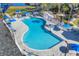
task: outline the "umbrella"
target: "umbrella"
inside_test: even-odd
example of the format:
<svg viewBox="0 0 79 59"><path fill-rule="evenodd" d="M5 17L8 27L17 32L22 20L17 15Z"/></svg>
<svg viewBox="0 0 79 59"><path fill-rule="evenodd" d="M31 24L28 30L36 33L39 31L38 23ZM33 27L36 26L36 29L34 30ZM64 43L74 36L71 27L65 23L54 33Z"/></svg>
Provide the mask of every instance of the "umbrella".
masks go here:
<svg viewBox="0 0 79 59"><path fill-rule="evenodd" d="M16 10L15 14L16 13L20 13L21 11L20 10Z"/></svg>
<svg viewBox="0 0 79 59"><path fill-rule="evenodd" d="M11 19L11 20L8 21L10 22L15 22L16 20L15 19Z"/></svg>
<svg viewBox="0 0 79 59"><path fill-rule="evenodd" d="M10 18L8 16L4 15L3 18L5 19Z"/></svg>
<svg viewBox="0 0 79 59"><path fill-rule="evenodd" d="M25 12L22 14L28 15L31 13L29 12Z"/></svg>
<svg viewBox="0 0 79 59"><path fill-rule="evenodd" d="M66 53L70 52L69 51L67 47L63 46L61 46L60 49L61 52L65 54L66 57Z"/></svg>

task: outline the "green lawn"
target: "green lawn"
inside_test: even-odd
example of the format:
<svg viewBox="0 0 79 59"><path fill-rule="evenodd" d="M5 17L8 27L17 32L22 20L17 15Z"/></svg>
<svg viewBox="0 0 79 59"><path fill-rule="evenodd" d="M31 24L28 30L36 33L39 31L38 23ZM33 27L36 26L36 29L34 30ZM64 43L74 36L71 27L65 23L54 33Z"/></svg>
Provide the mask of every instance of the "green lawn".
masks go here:
<svg viewBox="0 0 79 59"><path fill-rule="evenodd" d="M16 10L21 10L23 12L27 12L25 11L30 12L36 8L37 7L31 6L26 6L28 7L24 6L20 6L16 7L14 6L10 6L6 12L7 13L12 16L13 14L13 12L14 14Z"/></svg>
<svg viewBox="0 0 79 59"><path fill-rule="evenodd" d="M76 25L78 25L79 23L79 18L76 18L76 20L72 22Z"/></svg>

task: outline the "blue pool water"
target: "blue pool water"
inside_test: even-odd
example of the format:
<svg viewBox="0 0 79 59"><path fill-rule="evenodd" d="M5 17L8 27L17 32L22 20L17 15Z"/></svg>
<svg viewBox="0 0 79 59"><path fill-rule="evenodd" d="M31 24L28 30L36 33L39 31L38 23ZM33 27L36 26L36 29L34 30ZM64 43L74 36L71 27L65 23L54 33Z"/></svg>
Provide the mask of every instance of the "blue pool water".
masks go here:
<svg viewBox="0 0 79 59"><path fill-rule="evenodd" d="M64 28L68 29L72 26L69 24L64 24L64 26L63 24Z"/></svg>
<svg viewBox="0 0 79 59"><path fill-rule="evenodd" d="M50 32L44 28L45 22L43 19L37 18L32 18L34 17L27 19L23 20L23 23L27 25L28 25L29 29L29 31L24 34L23 38L23 42L31 48L35 49L40 50L48 49L59 43L61 40L60 38Z"/></svg>

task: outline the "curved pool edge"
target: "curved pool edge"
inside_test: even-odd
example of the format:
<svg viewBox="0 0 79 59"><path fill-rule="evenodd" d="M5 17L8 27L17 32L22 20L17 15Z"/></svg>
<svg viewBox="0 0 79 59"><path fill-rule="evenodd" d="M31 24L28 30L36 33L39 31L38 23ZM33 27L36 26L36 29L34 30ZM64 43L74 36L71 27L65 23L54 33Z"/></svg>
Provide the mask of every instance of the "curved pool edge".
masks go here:
<svg viewBox="0 0 79 59"><path fill-rule="evenodd" d="M22 22L20 23L24 24L24 26L25 26L27 30L26 30L23 32L21 40L24 46L27 46L29 49L37 51L46 51L52 48L42 50L34 49L31 48L23 42L23 40L24 34L28 32L29 30L29 26L26 25Z"/></svg>
<svg viewBox="0 0 79 59"><path fill-rule="evenodd" d="M21 21L20 22L27 29L28 28L28 30L26 31L26 30L22 32L21 36L22 35L21 38L19 39L20 40L20 44L15 34L15 35L16 38L15 39L16 42L17 42L17 44L22 54L25 54L26 55L29 52L33 53L34 54L42 56L41 55L45 55L46 56L46 55L49 56L49 55L52 55L57 52L56 52L53 51L57 50L58 47L57 47L58 44L55 46L49 49L46 49L46 50L36 50L36 49L33 49L29 47L27 45L23 43L23 36L29 30L29 27L27 26ZM18 25L19 26L19 25ZM16 33L17 34L17 33Z"/></svg>
<svg viewBox="0 0 79 59"><path fill-rule="evenodd" d="M21 23L24 24L27 28L28 30L23 32L23 34L21 40L23 44L24 45L28 47L29 49L37 51L46 51L50 49L51 48L47 49L41 50L30 48L27 44L26 45L23 41L24 34L28 32L29 30L29 26L25 25L22 21Z"/></svg>

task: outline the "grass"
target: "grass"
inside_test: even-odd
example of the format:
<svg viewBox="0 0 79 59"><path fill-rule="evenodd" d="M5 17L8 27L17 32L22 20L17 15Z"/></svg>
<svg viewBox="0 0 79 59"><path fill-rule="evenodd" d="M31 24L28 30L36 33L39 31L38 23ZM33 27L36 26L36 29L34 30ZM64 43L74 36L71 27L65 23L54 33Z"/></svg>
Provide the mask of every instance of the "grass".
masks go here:
<svg viewBox="0 0 79 59"><path fill-rule="evenodd" d="M28 11L26 12L31 11L36 8L33 6L10 6L6 12L7 13L11 16L15 13L16 10L22 10L20 11L25 12Z"/></svg>
<svg viewBox="0 0 79 59"><path fill-rule="evenodd" d="M3 17L2 15L3 15L1 11L0 14L0 18L4 18Z"/></svg>
<svg viewBox="0 0 79 59"><path fill-rule="evenodd" d="M0 16L0 19L4 17Z"/></svg>
<svg viewBox="0 0 79 59"><path fill-rule="evenodd" d="M76 25L78 25L79 23L79 18L76 18L76 20L72 22Z"/></svg>

